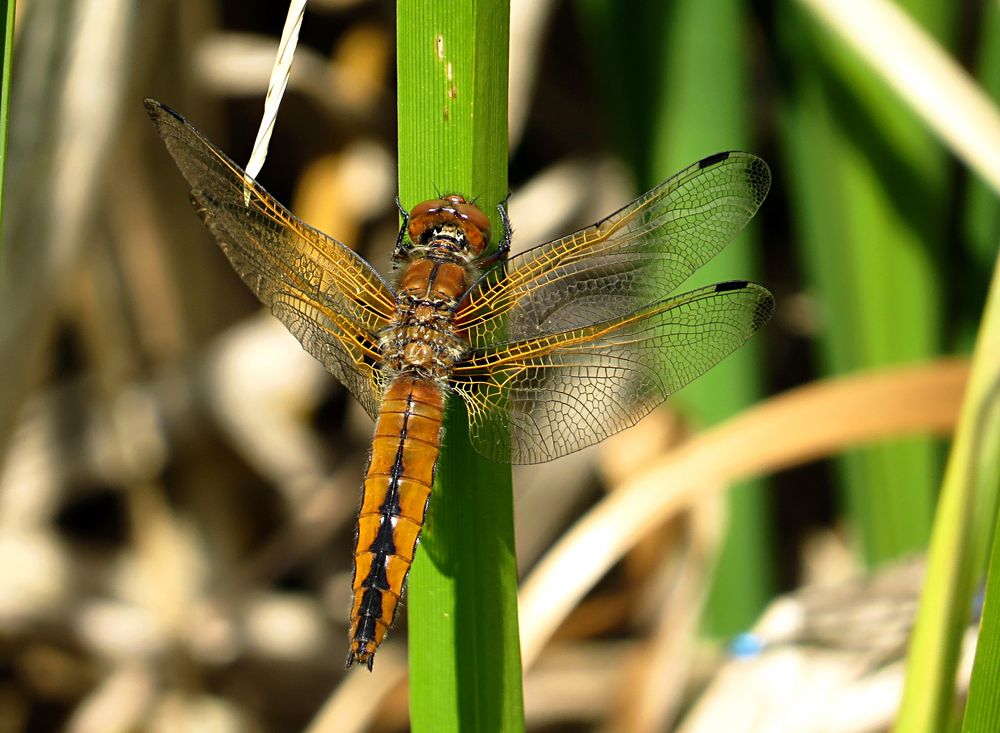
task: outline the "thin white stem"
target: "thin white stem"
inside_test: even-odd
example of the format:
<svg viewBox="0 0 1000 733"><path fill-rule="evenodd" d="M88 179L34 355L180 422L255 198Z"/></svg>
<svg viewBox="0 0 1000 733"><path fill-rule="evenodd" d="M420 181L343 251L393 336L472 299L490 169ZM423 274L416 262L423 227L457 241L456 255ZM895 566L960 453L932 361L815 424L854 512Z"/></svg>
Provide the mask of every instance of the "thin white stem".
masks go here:
<svg viewBox="0 0 1000 733"><path fill-rule="evenodd" d="M306 0L290 0L287 14L274 65L269 80L262 119L250 158L246 167L247 178L255 178L260 171L266 158L269 143L280 103L287 85L302 23ZM247 203L249 203L249 191L247 191Z"/></svg>

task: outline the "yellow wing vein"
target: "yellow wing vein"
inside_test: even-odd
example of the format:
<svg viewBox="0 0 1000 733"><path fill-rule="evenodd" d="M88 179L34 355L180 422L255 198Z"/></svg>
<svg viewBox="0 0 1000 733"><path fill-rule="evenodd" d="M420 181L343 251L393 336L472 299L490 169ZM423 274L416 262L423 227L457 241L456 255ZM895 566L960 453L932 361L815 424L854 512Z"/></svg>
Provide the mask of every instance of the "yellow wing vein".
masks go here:
<svg viewBox="0 0 1000 733"><path fill-rule="evenodd" d="M341 287L341 291L348 296L365 293L367 299L363 305L382 307L375 313L383 318L390 319L396 303L387 293L381 283L359 273L351 259L340 252L323 246L323 242L311 228L306 227L298 220L290 216L285 208L279 204L253 179L244 179L244 171L210 145L207 150L238 179L243 182L252 195L250 200L253 207L277 225L293 232L313 251L343 268L328 273ZM307 284L291 270L282 267L282 272L301 283Z"/></svg>

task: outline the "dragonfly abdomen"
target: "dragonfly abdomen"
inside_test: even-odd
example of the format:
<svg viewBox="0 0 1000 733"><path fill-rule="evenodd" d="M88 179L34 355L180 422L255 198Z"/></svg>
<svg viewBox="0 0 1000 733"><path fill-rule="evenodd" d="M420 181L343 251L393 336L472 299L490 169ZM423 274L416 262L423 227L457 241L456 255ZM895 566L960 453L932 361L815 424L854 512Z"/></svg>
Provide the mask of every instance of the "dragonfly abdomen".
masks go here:
<svg viewBox="0 0 1000 733"><path fill-rule="evenodd" d="M406 576L412 562L430 494L440 447L444 392L435 381L404 373L395 378L386 389L376 425L369 465L366 472L354 554L353 601L350 630L351 648L347 665L356 661L371 667L374 652L383 640L394 619Z"/></svg>

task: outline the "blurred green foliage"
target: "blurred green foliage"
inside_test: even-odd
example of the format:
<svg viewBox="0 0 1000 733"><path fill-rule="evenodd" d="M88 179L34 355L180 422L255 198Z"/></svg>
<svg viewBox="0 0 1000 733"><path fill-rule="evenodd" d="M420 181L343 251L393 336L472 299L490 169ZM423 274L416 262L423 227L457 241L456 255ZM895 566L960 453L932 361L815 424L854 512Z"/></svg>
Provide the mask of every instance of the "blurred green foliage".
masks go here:
<svg viewBox="0 0 1000 733"><path fill-rule="evenodd" d="M762 250L756 247L757 225L695 277L701 283L728 277L761 277L760 258L780 280L764 284L778 291L778 329L790 322L807 323L821 377L924 360L959 348L967 351L975 329L1000 228L1000 213L994 193L958 171L941 143L878 76L798 2L742 3L729 0L617 3L600 0L579 0L594 67L603 89L616 140L641 190L651 186L684 164L716 150L745 147L768 158L776 174L772 194L757 217L765 222ZM843 516L854 535L859 556L872 565L926 546L942 471L941 446L931 439L910 438L852 451L837 463ZM728 634L749 623L775 586L773 532L767 493L756 485L731 491L729 535L707 613L708 630ZM752 343L682 393L676 401L690 406L704 423L717 422L760 398L766 359L761 343ZM911 0L899 5L946 48L958 48L956 38L970 38L970 18L960 6ZM988 29L979 54L988 91L997 92L1000 75L984 73L1000 52ZM781 293L790 273L801 273L801 283ZM791 250L795 261L774 261ZM978 12L997 13L984 2Z"/></svg>

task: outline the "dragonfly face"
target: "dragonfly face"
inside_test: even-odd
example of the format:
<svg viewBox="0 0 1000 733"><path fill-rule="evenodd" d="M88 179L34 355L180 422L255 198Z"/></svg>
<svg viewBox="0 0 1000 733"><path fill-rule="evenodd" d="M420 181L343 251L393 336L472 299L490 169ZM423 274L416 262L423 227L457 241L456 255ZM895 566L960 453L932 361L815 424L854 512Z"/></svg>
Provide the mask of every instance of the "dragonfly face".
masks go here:
<svg viewBox="0 0 1000 733"><path fill-rule="evenodd" d="M410 240L415 245L426 245L429 240L441 237L442 233L447 231L452 233L457 251L462 251L469 260L480 256L490 241L491 225L489 219L481 210L458 194L451 194L440 199L430 200L417 205L410 213L406 227Z"/></svg>
<svg viewBox="0 0 1000 733"><path fill-rule="evenodd" d="M667 397L723 359L762 326L773 313L773 299L766 289L743 280L720 283L671 297L669 293L720 250L743 228L765 198L771 178L766 163L752 155L732 151L704 158L595 225L505 260L510 228L506 226L499 255L484 255L490 239L490 221L478 207L456 194L420 203L407 216L394 255L397 278L392 285L346 246L295 218L180 115L150 99L145 107L192 190L192 202L243 280L319 361L352 392L376 422L357 529L348 666L355 662L371 667L374 654L392 622L423 523L438 457L445 400L459 398L466 403L472 445L487 458L503 462L538 463L569 454L633 425Z"/></svg>

